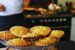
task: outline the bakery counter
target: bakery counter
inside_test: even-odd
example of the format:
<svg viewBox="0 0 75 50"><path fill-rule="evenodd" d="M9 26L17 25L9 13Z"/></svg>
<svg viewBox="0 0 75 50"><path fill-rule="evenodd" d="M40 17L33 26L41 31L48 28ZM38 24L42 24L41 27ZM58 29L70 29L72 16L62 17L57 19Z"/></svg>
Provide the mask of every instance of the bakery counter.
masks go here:
<svg viewBox="0 0 75 50"><path fill-rule="evenodd" d="M54 46L52 46L48 49L43 49L46 50L75 50L75 42L73 41L63 41L58 43ZM0 50L6 50L6 46L3 46L0 42Z"/></svg>

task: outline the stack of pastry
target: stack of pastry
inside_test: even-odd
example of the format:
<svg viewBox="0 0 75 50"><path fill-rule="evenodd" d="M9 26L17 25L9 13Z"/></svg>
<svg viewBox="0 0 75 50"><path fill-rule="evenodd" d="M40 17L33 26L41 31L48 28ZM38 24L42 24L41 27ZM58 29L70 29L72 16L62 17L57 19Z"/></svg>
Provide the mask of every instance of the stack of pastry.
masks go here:
<svg viewBox="0 0 75 50"><path fill-rule="evenodd" d="M64 31L62 30L52 30L49 36L42 39L40 39L36 41L35 40L35 45L38 46L48 46L53 44L57 42L59 38L63 37L64 33Z"/></svg>
<svg viewBox="0 0 75 50"><path fill-rule="evenodd" d="M42 36L46 36L50 33L51 29L50 27L44 26L35 26L30 28L31 33L29 33L23 36L24 38L31 37L35 37Z"/></svg>
<svg viewBox="0 0 75 50"><path fill-rule="evenodd" d="M6 44L10 46L14 46L14 47L26 47L26 46L31 46L32 44L35 44L36 46L48 46L51 45L57 42L57 38L61 38L64 35L64 31L63 30L51 30L51 28L47 26L35 26L30 28L29 30L28 28L22 26L14 26L10 28L10 30L9 31L0 31L0 40L7 40L7 43ZM34 37L35 41L33 40L33 42L29 41L27 39L33 39ZM26 38L28 38L26 39ZM42 38L41 37L42 37Z"/></svg>

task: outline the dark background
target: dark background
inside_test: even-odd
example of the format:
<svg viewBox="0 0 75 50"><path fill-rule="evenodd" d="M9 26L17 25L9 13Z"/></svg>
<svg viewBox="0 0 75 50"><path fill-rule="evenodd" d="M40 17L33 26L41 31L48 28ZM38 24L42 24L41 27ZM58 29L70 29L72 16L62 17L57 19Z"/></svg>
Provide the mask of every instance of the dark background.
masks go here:
<svg viewBox="0 0 75 50"><path fill-rule="evenodd" d="M40 7L47 8L49 4L50 4L52 0L30 0L30 2L29 6L38 7ZM57 0L53 0L55 1L56 4L57 2Z"/></svg>

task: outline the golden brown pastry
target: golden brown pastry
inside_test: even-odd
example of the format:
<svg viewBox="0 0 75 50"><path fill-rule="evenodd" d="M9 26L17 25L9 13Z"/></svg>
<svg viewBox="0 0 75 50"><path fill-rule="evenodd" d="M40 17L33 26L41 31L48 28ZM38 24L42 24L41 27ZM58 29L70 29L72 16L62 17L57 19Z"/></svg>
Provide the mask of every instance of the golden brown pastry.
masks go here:
<svg viewBox="0 0 75 50"><path fill-rule="evenodd" d="M3 40L9 40L12 39L17 37L8 31L0 31L0 39Z"/></svg>
<svg viewBox="0 0 75 50"><path fill-rule="evenodd" d="M50 36L54 38L60 38L64 35L64 31L62 30L54 30L52 31Z"/></svg>
<svg viewBox="0 0 75 50"><path fill-rule="evenodd" d="M18 47L26 47L31 45L31 42L25 40L20 38L16 38L8 41L7 42L6 44L9 46Z"/></svg>
<svg viewBox="0 0 75 50"><path fill-rule="evenodd" d="M29 32L28 28L21 26L14 26L10 28L10 32L19 37L20 37L28 33Z"/></svg>
<svg viewBox="0 0 75 50"><path fill-rule="evenodd" d="M48 46L53 44L58 40L50 37L46 37L46 38L41 39L35 42L35 45L38 46Z"/></svg>
<svg viewBox="0 0 75 50"><path fill-rule="evenodd" d="M35 33L28 33L25 35L21 37L24 38L30 38L40 36Z"/></svg>
<svg viewBox="0 0 75 50"><path fill-rule="evenodd" d="M30 31L33 33L36 33L36 35L40 35L47 36L51 30L51 28L47 26L35 26L31 28L30 27Z"/></svg>
<svg viewBox="0 0 75 50"><path fill-rule="evenodd" d="M29 41L33 40L34 41L35 41L41 38L44 38L45 36L38 35L35 33L29 33L21 37Z"/></svg>
<svg viewBox="0 0 75 50"><path fill-rule="evenodd" d="M25 35L21 37L24 38L29 39L33 39L37 40L37 39L45 37L45 36L40 35L35 33L28 33Z"/></svg>

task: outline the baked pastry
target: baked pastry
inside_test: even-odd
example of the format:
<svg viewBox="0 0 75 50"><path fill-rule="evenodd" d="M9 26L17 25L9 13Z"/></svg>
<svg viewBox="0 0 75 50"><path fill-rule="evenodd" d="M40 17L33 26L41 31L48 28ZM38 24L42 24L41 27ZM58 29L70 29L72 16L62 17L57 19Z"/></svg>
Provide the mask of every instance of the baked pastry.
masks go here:
<svg viewBox="0 0 75 50"><path fill-rule="evenodd" d="M28 28L21 26L14 26L10 28L10 32L17 36L18 37L20 37L28 33L29 32Z"/></svg>
<svg viewBox="0 0 75 50"><path fill-rule="evenodd" d="M35 45L38 46L48 46L53 44L58 40L51 37L47 37L42 39L41 39L35 42Z"/></svg>
<svg viewBox="0 0 75 50"><path fill-rule="evenodd" d="M52 31L50 36L54 38L60 38L64 35L64 31L62 30L54 30Z"/></svg>
<svg viewBox="0 0 75 50"><path fill-rule="evenodd" d="M19 47L26 47L31 45L31 42L25 40L20 38L14 38L16 39L12 39L6 42L6 43L8 46Z"/></svg>
<svg viewBox="0 0 75 50"><path fill-rule="evenodd" d="M21 37L29 41L33 40L33 41L37 40L41 38L44 38L44 36L39 35L35 33L28 33L25 35Z"/></svg>
<svg viewBox="0 0 75 50"><path fill-rule="evenodd" d="M35 33L28 33L25 35L21 37L24 38L29 38L35 37L39 36Z"/></svg>
<svg viewBox="0 0 75 50"><path fill-rule="evenodd" d="M38 35L47 36L51 30L51 28L47 26L35 26L31 28L30 27L30 31L33 33L37 33L35 34Z"/></svg>
<svg viewBox="0 0 75 50"><path fill-rule="evenodd" d="M0 39L3 40L7 40L5 41L12 39L17 37L8 31L0 31Z"/></svg>
<svg viewBox="0 0 75 50"><path fill-rule="evenodd" d="M21 37L24 38L36 38L41 36L41 35L34 33L28 33L25 35ZM42 37L43 37L43 36L42 35Z"/></svg>

